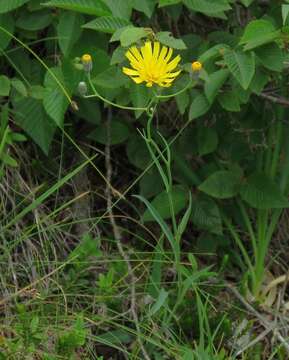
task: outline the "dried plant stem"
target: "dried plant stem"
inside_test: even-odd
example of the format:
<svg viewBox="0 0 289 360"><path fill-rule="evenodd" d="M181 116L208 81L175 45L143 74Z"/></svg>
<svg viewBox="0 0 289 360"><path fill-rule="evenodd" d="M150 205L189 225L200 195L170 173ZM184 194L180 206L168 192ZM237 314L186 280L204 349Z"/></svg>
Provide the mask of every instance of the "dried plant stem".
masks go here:
<svg viewBox="0 0 289 360"><path fill-rule="evenodd" d="M151 360L145 348L141 338L141 334L138 316L136 306L136 292L135 288L136 278L134 274L133 269L131 265L129 257L124 250L122 243L122 236L118 226L116 223L115 218L113 212L112 196L111 191L111 187L107 185L106 190L107 206L107 210L108 214L119 253L124 260L127 266L128 273L130 281L130 311L132 315L133 320L135 324L137 335L137 340L145 360ZM110 131L111 123L111 110L109 107L108 111L107 124L107 140L105 150L106 177L109 184L111 183L112 173L111 158L110 151L111 135Z"/></svg>

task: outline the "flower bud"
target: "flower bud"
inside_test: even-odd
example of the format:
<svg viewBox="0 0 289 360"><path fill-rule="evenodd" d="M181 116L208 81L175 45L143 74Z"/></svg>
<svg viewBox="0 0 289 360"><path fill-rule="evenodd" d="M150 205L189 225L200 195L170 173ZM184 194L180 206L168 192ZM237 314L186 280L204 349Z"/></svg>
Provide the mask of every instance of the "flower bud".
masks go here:
<svg viewBox="0 0 289 360"><path fill-rule="evenodd" d="M93 66L92 59L91 55L87 54L84 54L81 58L82 63L84 71L88 73L91 72Z"/></svg>
<svg viewBox="0 0 289 360"><path fill-rule="evenodd" d="M192 75L195 80L197 80L199 77L199 75L202 69L202 63L198 61L194 61L196 62L192 62Z"/></svg>
<svg viewBox="0 0 289 360"><path fill-rule="evenodd" d="M85 96L86 95L88 90L87 85L86 83L82 81L83 82L79 82L78 87L78 91L81 96Z"/></svg>

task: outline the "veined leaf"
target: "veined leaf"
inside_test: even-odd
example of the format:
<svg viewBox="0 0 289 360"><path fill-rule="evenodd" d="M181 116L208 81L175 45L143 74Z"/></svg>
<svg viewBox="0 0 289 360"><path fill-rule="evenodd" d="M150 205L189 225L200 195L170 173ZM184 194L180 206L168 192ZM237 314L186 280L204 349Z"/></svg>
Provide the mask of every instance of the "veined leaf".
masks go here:
<svg viewBox="0 0 289 360"><path fill-rule="evenodd" d="M250 50L268 43L273 42L280 36L280 31L276 30L272 23L270 21L262 19L254 20L249 23L246 27L243 35L241 39L240 44L245 45L243 50Z"/></svg>
<svg viewBox="0 0 289 360"><path fill-rule="evenodd" d="M50 72L47 72L45 77L44 84L45 88L44 93L43 104L47 114L53 119L58 126L62 127L63 123L64 117L65 112L69 104L68 100L59 87L55 80L51 75ZM55 74L62 84L64 84L64 79L62 71L60 68L53 68L49 69Z"/></svg>
<svg viewBox="0 0 289 360"><path fill-rule="evenodd" d="M124 19L111 16L102 16L104 17L99 17L83 25L83 28L86 28L99 31L101 32L110 33L114 33L116 30L121 29L126 26L130 25L129 21Z"/></svg>
<svg viewBox="0 0 289 360"><path fill-rule="evenodd" d="M19 126L31 137L36 144L38 144L43 151L47 156L49 148L51 142L56 128L56 124L47 116L43 108L41 101L35 99L29 98L24 99L15 103L16 117L16 121Z"/></svg>
<svg viewBox="0 0 289 360"><path fill-rule="evenodd" d="M241 175L235 171L225 170L221 170L214 173L207 178L198 188L201 191L209 195L218 199L225 199L234 197L239 191L241 180Z"/></svg>
<svg viewBox="0 0 289 360"><path fill-rule="evenodd" d="M138 11L142 12L149 18L151 18L152 15L155 7L157 3L157 0L133 0L133 8L137 10Z"/></svg>
<svg viewBox="0 0 289 360"><path fill-rule="evenodd" d="M189 114L189 119L192 120L197 118L205 114L210 108L210 104L207 99L203 94L201 94L194 98L194 99L190 107Z"/></svg>
<svg viewBox="0 0 289 360"><path fill-rule="evenodd" d="M263 66L270 70L280 72L283 70L285 58L283 50L275 43L271 43L263 46L255 50L255 52Z"/></svg>
<svg viewBox="0 0 289 360"><path fill-rule="evenodd" d="M170 32L165 31L163 32L158 32L156 35L156 39L161 43L167 46L175 49L182 50L186 49L187 47L183 41L184 40L174 38Z"/></svg>
<svg viewBox="0 0 289 360"><path fill-rule="evenodd" d="M262 209L281 208L289 207L289 203L287 198L282 194L280 189L266 174L262 173L253 173L242 186L240 192L241 197L245 201L251 206L258 209Z"/></svg>
<svg viewBox="0 0 289 360"><path fill-rule="evenodd" d="M29 1L30 0L0 0L0 14L9 12L19 7L20 7Z"/></svg>
<svg viewBox="0 0 289 360"><path fill-rule="evenodd" d="M231 7L228 1L226 0L182 0L183 3L190 9L194 11L199 12L213 16L221 12L226 11L231 9Z"/></svg>
<svg viewBox="0 0 289 360"><path fill-rule="evenodd" d="M248 7L256 0L241 0L242 4L247 7Z"/></svg>
<svg viewBox="0 0 289 360"><path fill-rule="evenodd" d="M62 8L63 9L70 10L83 13L86 14L100 16L104 16L111 15L111 12L107 5L106 5L104 1L100 0L51 0L42 4L45 6ZM7 2L7 0L0 0L1 1L5 2L3 1Z"/></svg>
<svg viewBox="0 0 289 360"><path fill-rule="evenodd" d="M254 53L250 52L251 53L245 53L232 50L226 50L224 56L224 60L230 71L236 79L245 90L249 87L255 72L255 60Z"/></svg>
<svg viewBox="0 0 289 360"><path fill-rule="evenodd" d="M0 96L8 96L10 92L11 86L11 82L9 78L8 77L4 75L0 75Z"/></svg>
<svg viewBox="0 0 289 360"><path fill-rule="evenodd" d="M204 88L206 96L209 102L212 103L217 95L219 90L223 85L227 79L230 73L228 69L221 69L209 75Z"/></svg>
<svg viewBox="0 0 289 360"><path fill-rule="evenodd" d="M219 209L215 201L208 197L200 194L193 199L192 206L192 210L191 219L194 224L199 228L210 232L216 234L222 234L222 221Z"/></svg>
<svg viewBox="0 0 289 360"><path fill-rule="evenodd" d="M226 110L232 112L239 112L240 110L240 102L236 90L232 90L224 92L223 93L219 95L217 99L222 107Z"/></svg>
<svg viewBox="0 0 289 360"><path fill-rule="evenodd" d="M228 45L224 44L217 44L203 53L199 58L200 63L204 63L209 60L213 58L219 57L223 55L224 50L229 48Z"/></svg>
<svg viewBox="0 0 289 360"><path fill-rule="evenodd" d="M148 31L146 28L140 27L128 27L121 32L120 36L120 40L121 44L123 47L127 47L148 35Z"/></svg>
<svg viewBox="0 0 289 360"><path fill-rule="evenodd" d="M72 49L74 45L78 40L81 35L81 27L84 21L83 16L74 12L68 12L70 13L63 12L60 17L58 26L57 27L58 41L62 52L65 56L69 54Z"/></svg>
<svg viewBox="0 0 289 360"><path fill-rule="evenodd" d="M151 203L163 220L164 219L168 219L171 217L169 200L168 199L168 194L164 191L158 195L153 199ZM174 208L175 215L177 215L181 210L185 208L188 198L188 190L183 187L179 185L175 185L172 189L172 196ZM151 212L147 209L143 216L143 221L146 222L155 220Z"/></svg>
<svg viewBox="0 0 289 360"><path fill-rule="evenodd" d="M163 7L177 4L181 2L181 0L159 0L159 7Z"/></svg>
<svg viewBox="0 0 289 360"><path fill-rule="evenodd" d="M213 128L204 127L200 127L198 130L197 136L198 150L200 156L203 156L211 153L215 151L218 145L218 135L215 129Z"/></svg>
<svg viewBox="0 0 289 360"><path fill-rule="evenodd" d="M106 4L110 9L112 13L113 16L115 17L124 19L129 20L131 15L133 3L133 0L125 0L127 1L119 0L106 0Z"/></svg>
<svg viewBox="0 0 289 360"><path fill-rule="evenodd" d="M12 34L14 33L15 23L14 24L14 19L11 14L7 14L3 15L4 14L0 15L0 26L4 28L4 29ZM0 49L3 50L7 47L10 42L12 38L7 34L3 32L0 29Z"/></svg>

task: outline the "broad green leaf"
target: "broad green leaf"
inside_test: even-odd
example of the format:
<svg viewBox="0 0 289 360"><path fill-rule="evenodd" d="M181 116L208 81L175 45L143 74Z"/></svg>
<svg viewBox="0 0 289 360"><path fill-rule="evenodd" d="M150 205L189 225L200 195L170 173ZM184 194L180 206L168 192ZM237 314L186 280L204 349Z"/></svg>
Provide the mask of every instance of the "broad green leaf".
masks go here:
<svg viewBox="0 0 289 360"><path fill-rule="evenodd" d="M155 196L164 190L164 186L159 173L155 166L151 168L144 174L139 182L140 192L141 195L147 199L151 199L150 198Z"/></svg>
<svg viewBox="0 0 289 360"><path fill-rule="evenodd" d="M129 20L131 16L132 8L133 4L133 0L125 0L127 1L119 0L106 0L106 4L110 9L111 11L113 16L115 17L124 19Z"/></svg>
<svg viewBox="0 0 289 360"><path fill-rule="evenodd" d="M287 4L283 4L282 7L282 13L283 25L285 25L289 14L289 5Z"/></svg>
<svg viewBox="0 0 289 360"><path fill-rule="evenodd" d="M64 115L69 104L67 97L65 95L50 73L51 72L47 72L44 81L45 90L44 91L43 104L47 115L51 117L59 127L62 127L64 119ZM62 71L60 68L51 68L50 71L52 71L59 80L64 86L64 79Z"/></svg>
<svg viewBox="0 0 289 360"><path fill-rule="evenodd" d="M213 128L204 127L200 127L198 130L197 136L198 150L200 156L203 156L211 153L215 151L218 145L218 135L215 129Z"/></svg>
<svg viewBox="0 0 289 360"><path fill-rule="evenodd" d="M198 194L194 199L193 197L191 219L194 225L203 230L206 230L212 233L217 234L222 234L222 221L220 212L218 207L214 200L204 195Z"/></svg>
<svg viewBox="0 0 289 360"><path fill-rule="evenodd" d="M257 68L253 79L250 86L250 90L254 93L258 95L260 95L264 88L267 83L269 82L270 78L269 74L261 69L262 68Z"/></svg>
<svg viewBox="0 0 289 360"><path fill-rule="evenodd" d="M99 87L110 89L117 89L127 84L130 80L127 76L124 75L119 67L112 66L103 72L94 77L92 81L94 85L98 86Z"/></svg>
<svg viewBox="0 0 289 360"><path fill-rule="evenodd" d="M201 94L194 98L194 99L191 104L189 112L189 119L192 120L197 118L205 114L210 108L210 104L207 99L203 94Z"/></svg>
<svg viewBox="0 0 289 360"><path fill-rule="evenodd" d="M194 11L203 13L209 15L214 16L214 15L224 11L230 10L231 8L228 1L226 0L182 0L183 3L190 9Z"/></svg>
<svg viewBox="0 0 289 360"><path fill-rule="evenodd" d="M45 154L47 155L49 150L50 144L52 140L56 127L55 123L47 116L43 108L41 101L34 99L30 98L26 98L18 102L14 105L16 113L16 121L19 126L31 137L36 144L38 144Z"/></svg>
<svg viewBox="0 0 289 360"><path fill-rule="evenodd" d="M83 25L83 28L86 28L112 34L113 33L117 30L129 25L130 23L129 21L124 19L111 16L102 16L104 17L99 17Z"/></svg>
<svg viewBox="0 0 289 360"><path fill-rule="evenodd" d="M168 195L165 191L158 195L152 200L151 204L161 217L163 219L169 219L171 216L170 207ZM175 215L185 208L188 200L188 190L183 187L184 186L179 185L175 185L172 189L172 196ZM148 208L143 215L142 220L146 222L155 220Z"/></svg>
<svg viewBox="0 0 289 360"><path fill-rule="evenodd" d="M255 72L255 58L254 53L250 52L251 53L245 53L232 50L226 50L224 56L224 60L230 71L236 79L245 90L249 87Z"/></svg>
<svg viewBox="0 0 289 360"><path fill-rule="evenodd" d="M84 22L83 16L74 12L62 12L59 19L59 23L57 27L58 42L61 50L64 55L67 56L69 55L74 45L79 39L81 35L81 27Z"/></svg>
<svg viewBox="0 0 289 360"><path fill-rule="evenodd" d="M226 91L219 95L217 99L222 107L226 110L232 112L239 112L240 110L240 102L238 96L238 94L233 90L229 90L231 91Z"/></svg>
<svg viewBox="0 0 289 360"><path fill-rule="evenodd" d="M179 111L181 115L183 115L188 107L190 102L190 97L187 91L180 94L175 97L178 108Z"/></svg>
<svg viewBox="0 0 289 360"><path fill-rule="evenodd" d="M132 0L133 2L133 8L137 10L138 11L142 12L149 18L151 18L152 15L155 7L157 3L157 0Z"/></svg>
<svg viewBox="0 0 289 360"><path fill-rule="evenodd" d="M11 81L10 80L7 76L3 75L0 75L0 96L8 96L10 92L11 85Z"/></svg>
<svg viewBox="0 0 289 360"><path fill-rule="evenodd" d="M213 102L215 98L218 94L218 92L223 85L227 79L230 73L229 70L225 69L221 69L209 75L207 79L206 80L204 89L207 98L210 103L214 103Z"/></svg>
<svg viewBox="0 0 289 360"><path fill-rule="evenodd" d="M214 173L207 178L198 188L201 191L209 195L218 199L226 199L231 198L238 194L241 182L241 178L240 174L235 171L225 170L221 170Z"/></svg>
<svg viewBox="0 0 289 360"><path fill-rule="evenodd" d="M11 80L11 86L20 94L24 97L28 96L28 92L26 87L24 83L19 79L17 78L15 78Z"/></svg>
<svg viewBox="0 0 289 360"><path fill-rule="evenodd" d="M131 89L130 93L130 97L132 101L133 106L137 108L144 108L147 106L150 99L150 94L149 90L145 85L141 84L136 84L132 81L130 84L130 89ZM135 117L138 119L144 111L140 110L136 110L138 111L135 111Z"/></svg>
<svg viewBox="0 0 289 360"><path fill-rule="evenodd" d="M48 1L43 4L45 6L62 8L63 9L79 12L86 14L100 16L104 16L111 15L111 12L109 8L105 3L105 1L99 0L52 0Z"/></svg>
<svg viewBox="0 0 289 360"><path fill-rule="evenodd" d="M135 136L131 136L128 142L126 149L127 156L129 160L130 163L137 168L139 168L143 170L147 168L148 165L152 162L150 154L144 141L141 141L140 137L136 135Z"/></svg>
<svg viewBox="0 0 289 360"><path fill-rule="evenodd" d="M280 31L276 31L275 27L273 25L270 21L262 19L254 20L249 23L246 27L243 35L240 41L240 44L245 45L243 50L250 50L268 43L273 42L280 37Z"/></svg>
<svg viewBox="0 0 289 360"><path fill-rule="evenodd" d="M284 208L289 207L289 203L287 198L282 194L280 189L277 184L275 184L273 180L269 178L266 174L257 172L248 177L245 182L242 186L240 192L241 197L245 201L251 206L258 209Z"/></svg>
<svg viewBox="0 0 289 360"><path fill-rule="evenodd" d="M45 28L51 23L53 19L51 11L48 9L44 9L44 10L32 12L25 11L21 12L21 16L17 19L16 24L17 27L28 31L36 31L41 30Z"/></svg>
<svg viewBox="0 0 289 360"><path fill-rule="evenodd" d="M248 7L256 0L241 0L241 3L247 7Z"/></svg>
<svg viewBox="0 0 289 360"><path fill-rule="evenodd" d="M124 142L129 138L130 132L128 127L124 122L113 119L111 123L110 136L110 141L111 145L115 145L120 144ZM89 134L88 137L93 140L97 142L102 144L106 144L108 143L107 132L107 127L103 124L102 124Z"/></svg>
<svg viewBox="0 0 289 360"><path fill-rule="evenodd" d="M169 47L180 50L185 50L187 47L183 41L184 40L174 38L171 33L167 31L162 31L164 32L158 32L156 35L156 39L161 43Z"/></svg>
<svg viewBox="0 0 289 360"><path fill-rule="evenodd" d="M161 7L173 5L177 4L181 2L181 0L159 0L159 7Z"/></svg>
<svg viewBox="0 0 289 360"><path fill-rule="evenodd" d="M20 7L29 1L30 0L0 0L0 14L9 12L15 9Z"/></svg>
<svg viewBox="0 0 289 360"><path fill-rule="evenodd" d="M225 44L217 44L204 52L199 58L198 60L203 64L209 60L210 60L217 57L221 57L223 54L225 49L228 49L228 46Z"/></svg>
<svg viewBox="0 0 289 360"><path fill-rule="evenodd" d="M6 15L0 14L0 26L13 35L14 31L15 24L14 23L14 19L11 14L4 14ZM6 46L7 47L11 40L11 37L5 33L0 29L0 50L5 50Z"/></svg>
<svg viewBox="0 0 289 360"><path fill-rule="evenodd" d="M283 71L285 58L284 53L280 47L275 43L271 43L273 44L268 44L258 48L259 49L255 49L255 52L263 66L270 70L279 72Z"/></svg>
<svg viewBox="0 0 289 360"><path fill-rule="evenodd" d="M141 39L148 36L148 31L146 28L140 27L128 27L121 33L120 38L121 45L124 47L127 47Z"/></svg>

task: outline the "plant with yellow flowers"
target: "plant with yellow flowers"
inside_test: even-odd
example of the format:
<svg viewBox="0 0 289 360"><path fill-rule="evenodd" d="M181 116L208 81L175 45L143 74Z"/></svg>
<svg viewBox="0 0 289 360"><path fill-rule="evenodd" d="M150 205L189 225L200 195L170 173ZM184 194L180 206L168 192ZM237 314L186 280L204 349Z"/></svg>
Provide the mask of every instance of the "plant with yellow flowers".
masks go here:
<svg viewBox="0 0 289 360"><path fill-rule="evenodd" d="M189 219L188 215L191 211L192 204L191 195L188 209L178 225L172 196L172 190L173 180L171 172L171 161L172 157L170 145L164 137L159 133L160 139L163 145L162 147L155 141L152 135L151 125L160 100L166 100L177 96L196 84L203 65L198 61L191 63L191 71L188 83L184 88L172 94L161 94L162 88L170 88L183 70L180 65L181 59L180 55L173 57L173 49L169 47L163 46L157 41L151 41L147 40L141 47L133 46L126 51L125 55L129 62L131 67L124 66L122 70L124 74L130 77L132 81L139 85L145 83L146 87L151 88L158 88L158 92L152 89L150 99L144 108L125 106L115 103L105 98L98 93L90 77L90 73L92 68L92 59L90 55L86 54L82 56L81 60L89 85L93 92L93 95L86 95L87 91L87 87L85 82L79 83L79 92L86 98L96 97L109 105L126 110L145 111L148 116L146 130L141 132L141 136L145 141L151 157L159 172L165 187L169 203L173 230L171 231L166 223L157 215L156 211L148 201L141 196L137 196L147 207L164 232L172 248L174 256L176 272L181 284L182 273L180 259L180 245L182 236Z"/></svg>

